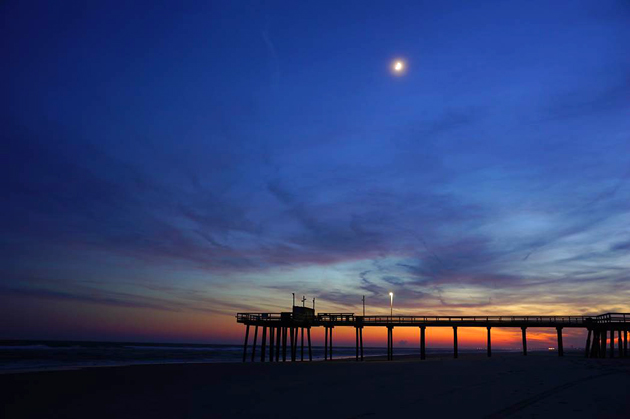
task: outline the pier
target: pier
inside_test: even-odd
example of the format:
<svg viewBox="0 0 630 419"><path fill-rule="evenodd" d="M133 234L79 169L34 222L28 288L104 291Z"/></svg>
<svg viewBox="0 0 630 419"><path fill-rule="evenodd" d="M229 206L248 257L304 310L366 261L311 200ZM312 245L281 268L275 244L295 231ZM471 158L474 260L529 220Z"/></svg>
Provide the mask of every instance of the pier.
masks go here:
<svg viewBox="0 0 630 419"><path fill-rule="evenodd" d="M301 332L299 361L305 361L305 332L307 339L307 359L312 362L311 327L325 327L324 360L333 360L333 332L335 327L355 327L356 361L363 361L363 328L368 327L387 327L387 360L394 360L394 330L399 327L417 327L419 331L419 353L422 360L426 359L426 327L447 327L453 329L453 357L458 358L458 328L467 327L485 327L487 331L487 356L492 357L491 332L493 327L510 328L520 328L522 336L522 354L527 356L527 328L555 328L557 333L557 348L559 357L564 355L563 338L563 328L581 328L586 330L585 356L589 358L628 357L628 332L630 328L630 313L608 313L596 316L398 316L358 316L353 313L316 313L310 308L294 306L292 312L272 313L237 313L237 322L246 325L243 352L243 362L247 362L250 328L254 328L254 336L251 351L251 361L256 361L257 337L261 327L262 339L260 345L260 362L287 362L287 348L292 362L297 361L298 336ZM267 355L267 334L269 351ZM287 336L290 340L287 345Z"/></svg>

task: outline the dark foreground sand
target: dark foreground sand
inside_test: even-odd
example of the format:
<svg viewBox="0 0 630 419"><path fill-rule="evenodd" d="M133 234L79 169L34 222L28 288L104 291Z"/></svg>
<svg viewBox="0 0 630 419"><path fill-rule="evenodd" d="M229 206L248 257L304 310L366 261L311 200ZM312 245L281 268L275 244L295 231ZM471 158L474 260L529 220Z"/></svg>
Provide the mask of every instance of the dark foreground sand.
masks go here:
<svg viewBox="0 0 630 419"><path fill-rule="evenodd" d="M562 358L549 354L534 354L525 357L515 354L497 354L489 359L480 355L464 355L458 359L436 358L423 361L407 358L390 362L374 360L362 363L352 361L272 364L199 364L136 366L0 375L0 417L5 418L316 418L325 418L476 417L630 418L630 359L585 359L576 354Z"/></svg>

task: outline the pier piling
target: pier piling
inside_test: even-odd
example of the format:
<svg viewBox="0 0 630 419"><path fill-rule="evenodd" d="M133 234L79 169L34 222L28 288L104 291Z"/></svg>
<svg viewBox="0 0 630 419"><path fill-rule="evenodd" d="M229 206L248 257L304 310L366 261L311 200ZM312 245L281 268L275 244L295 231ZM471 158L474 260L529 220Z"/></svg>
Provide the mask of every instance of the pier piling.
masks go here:
<svg viewBox="0 0 630 419"><path fill-rule="evenodd" d="M487 327L487 356L490 357L491 357L491 327Z"/></svg>
<svg viewBox="0 0 630 419"><path fill-rule="evenodd" d="M255 360L256 345L257 341L258 330L258 326L255 327L254 338L252 348L252 352L251 361L254 362Z"/></svg>
<svg viewBox="0 0 630 419"><path fill-rule="evenodd" d="M611 329L610 332L610 358L614 358L614 348L615 344L614 340L614 329Z"/></svg>
<svg viewBox="0 0 630 419"><path fill-rule="evenodd" d="M593 333L591 342L591 346L587 348L588 352L588 357L591 358L595 358L595 348L597 344L597 329L593 329Z"/></svg>
<svg viewBox="0 0 630 419"><path fill-rule="evenodd" d="M246 362L247 348L250 325L248 325L250 324L246 325L246 330L244 343L243 352L243 362Z"/></svg>
<svg viewBox="0 0 630 419"><path fill-rule="evenodd" d="M263 325L262 330L261 349L261 362L265 362L266 347L267 327Z"/></svg>
<svg viewBox="0 0 630 419"><path fill-rule="evenodd" d="M457 328L455 325L453 328L454 350L454 358L458 358L458 345L457 332Z"/></svg>
<svg viewBox="0 0 630 419"><path fill-rule="evenodd" d="M527 356L527 344L526 331L527 327L521 327L522 333L522 341L523 355L526 356Z"/></svg>
<svg viewBox="0 0 630 419"><path fill-rule="evenodd" d="M311 328L309 327L307 328L308 342L308 347L309 357L309 361L312 361L312 355L311 336L311 332L310 334Z"/></svg>
<svg viewBox="0 0 630 419"><path fill-rule="evenodd" d="M558 348L558 356L562 357L564 355L563 350L563 346L562 327L557 327Z"/></svg>
<svg viewBox="0 0 630 419"><path fill-rule="evenodd" d="M361 361L365 360L364 359L363 344L363 340L362 335L363 327L360 327L360 353Z"/></svg>
<svg viewBox="0 0 630 419"><path fill-rule="evenodd" d="M332 360L333 358L333 329L332 325L329 329L330 335L329 342L330 346L329 351L329 359Z"/></svg>
<svg viewBox="0 0 630 419"><path fill-rule="evenodd" d="M427 359L426 358L426 341L425 336L426 326L420 326L420 352L421 360Z"/></svg>
<svg viewBox="0 0 630 419"><path fill-rule="evenodd" d="M291 327L291 332L290 330L291 336L290 335L291 341L291 361L294 362L296 361L296 354L297 332L297 328L293 327Z"/></svg>
<svg viewBox="0 0 630 419"><path fill-rule="evenodd" d="M394 342L393 337L393 332L394 328L392 325L391 329L391 333L390 337L391 341L390 352L390 360L393 360Z"/></svg>
<svg viewBox="0 0 630 419"><path fill-rule="evenodd" d="M599 355L599 349L601 345L599 341L600 337L600 333L599 329L594 329L593 334L593 340L592 340L590 356L592 358L598 357Z"/></svg>
<svg viewBox="0 0 630 419"><path fill-rule="evenodd" d="M393 326L389 326L387 327L388 331L388 353L387 360L393 360Z"/></svg>

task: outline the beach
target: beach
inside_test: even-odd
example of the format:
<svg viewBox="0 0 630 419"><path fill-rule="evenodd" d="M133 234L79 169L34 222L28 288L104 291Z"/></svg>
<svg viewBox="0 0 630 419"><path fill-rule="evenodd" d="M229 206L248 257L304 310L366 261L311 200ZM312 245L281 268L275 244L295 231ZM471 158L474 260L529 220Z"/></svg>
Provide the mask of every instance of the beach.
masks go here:
<svg viewBox="0 0 630 419"><path fill-rule="evenodd" d="M457 359L441 356L422 361L412 356L396 358L392 363L376 357L361 363L350 360L327 362L140 365L136 366L90 368L1 375L2 417L9 418L331 418L376 418L436 415L443 417L523 417L621 418L630 416L630 359L584 359L578 351L561 358L552 353L530 353L527 357L514 353L504 353L488 358L480 354L468 354Z"/></svg>

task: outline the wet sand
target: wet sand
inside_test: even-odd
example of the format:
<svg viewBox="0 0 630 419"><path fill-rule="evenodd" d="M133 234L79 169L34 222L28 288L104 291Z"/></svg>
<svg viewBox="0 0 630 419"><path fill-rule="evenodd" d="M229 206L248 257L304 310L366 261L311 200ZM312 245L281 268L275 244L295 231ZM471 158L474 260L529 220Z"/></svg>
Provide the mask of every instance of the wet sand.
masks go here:
<svg viewBox="0 0 630 419"><path fill-rule="evenodd" d="M458 359L434 357L423 361L411 357L399 358L392 362L374 359L361 363L350 361L290 363L148 365L0 375L0 416L4 418L325 418L343 418L452 417L630 418L630 359L586 359L575 353L559 358L553 354L533 353L526 357L518 354L502 353L489 358L480 354L462 356Z"/></svg>

